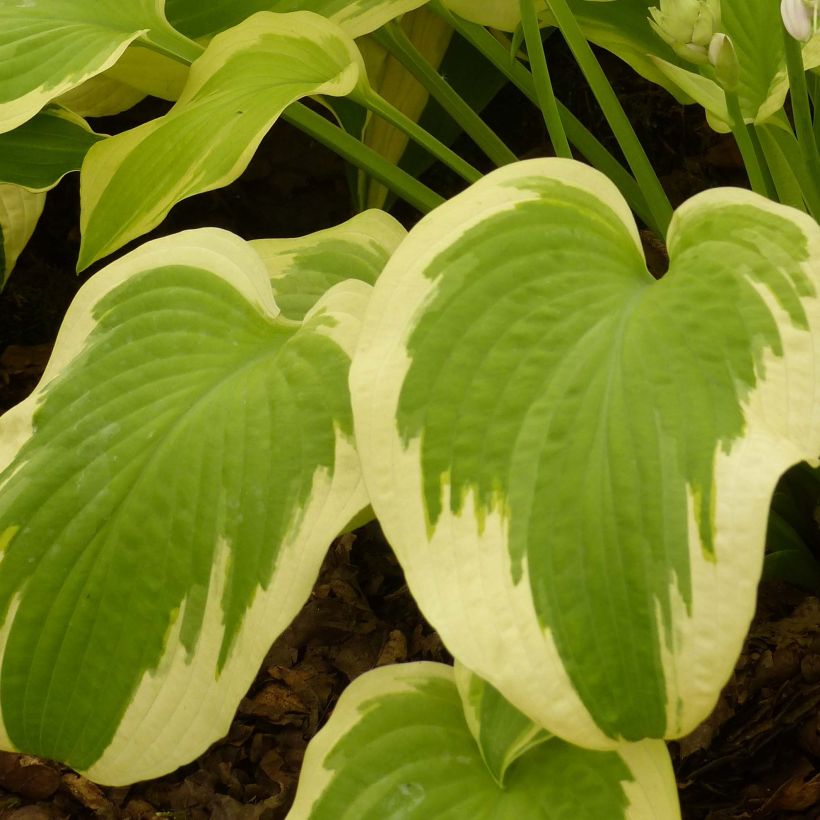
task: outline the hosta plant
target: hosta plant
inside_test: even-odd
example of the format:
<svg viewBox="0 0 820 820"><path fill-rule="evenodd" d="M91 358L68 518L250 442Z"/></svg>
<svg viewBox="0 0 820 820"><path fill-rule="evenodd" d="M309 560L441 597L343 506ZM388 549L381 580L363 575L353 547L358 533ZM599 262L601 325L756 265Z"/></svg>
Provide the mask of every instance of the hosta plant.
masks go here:
<svg viewBox="0 0 820 820"><path fill-rule="evenodd" d="M328 540L370 502L399 556L413 593L452 651L532 721L570 743L625 755L624 741L680 736L708 714L732 665L751 616L771 490L783 469L820 449L815 415L820 231L810 217L740 190L722 189L700 195L677 211L670 233L671 272L658 283L645 270L635 226L621 197L603 176L575 162L541 159L499 170L424 219L407 237L385 214L364 214L356 224L301 240L246 243L224 232L203 229L148 243L92 278L70 310L38 391L0 421L3 632L0 699L7 745L68 761L103 782L128 782L174 768L220 736L271 641L306 598ZM118 672L96 687L113 652ZM654 745L654 768L668 766L662 745Z"/></svg>
<svg viewBox="0 0 820 820"><path fill-rule="evenodd" d="M669 36L671 5L523 1L486 6L481 22L521 24L532 73L496 39L435 2L322 1L241 4L40 2L32 6L0 1L0 106L1 142L20 151L18 161L0 157L0 219L7 270L35 220L43 191L81 163L81 268L157 226L176 202L235 180L280 115L328 142L428 214L410 232L376 209L309 237L252 241L207 227L154 240L111 262L82 288L65 319L51 361L35 393L0 419L0 735L4 747L60 759L102 783L123 784L161 774L192 759L223 734L269 645L305 603L329 540L373 513L402 563L412 594L457 661L456 672L430 663L368 673L356 682L309 751L293 817L499 817L538 816L675 817L678 810L665 739L683 736L708 715L734 663L754 608L772 490L788 466L820 455L817 403L820 348L820 229L813 218L812 155L807 145L801 47L786 41L760 76L749 74L740 30L734 47L730 1L709 18L720 49L694 72L683 67ZM499 168L485 176L376 93L356 39L425 4L472 43L539 104L558 157L520 162L391 27L372 36L408 64ZM714 89L747 160L756 193L726 187L698 194L674 212L586 40L619 50L646 74ZM317 96L359 138L365 109L397 126L473 185L448 202L298 101ZM630 170L614 160L554 99L538 26L557 22L613 126ZM116 108L151 92L174 102L167 114L108 139L92 131L78 113L105 110L105 88ZM666 242L671 267L659 282L649 275L631 208ZM602 165L603 173L571 159L571 140ZM796 130L779 110L789 74ZM788 136L765 143L761 109ZM28 154L40 139L47 163ZM449 5L470 17L467 2Z"/></svg>

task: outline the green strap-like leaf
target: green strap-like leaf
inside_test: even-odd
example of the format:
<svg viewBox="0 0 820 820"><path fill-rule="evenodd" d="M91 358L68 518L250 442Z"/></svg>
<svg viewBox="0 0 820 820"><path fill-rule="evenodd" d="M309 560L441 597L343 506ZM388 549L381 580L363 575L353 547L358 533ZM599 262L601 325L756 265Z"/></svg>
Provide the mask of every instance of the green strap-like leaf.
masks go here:
<svg viewBox="0 0 820 820"><path fill-rule="evenodd" d="M140 38L151 44L184 57L195 55L197 47L172 28L164 18L162 0L38 0L31 2L0 1L0 132L11 130L32 117L49 101L113 65L131 42Z"/></svg>
<svg viewBox="0 0 820 820"><path fill-rule="evenodd" d="M407 574L412 592L452 653L538 723L572 742L599 748L618 739L681 736L707 716L731 670L753 612L771 494L779 475L791 464L820 453L820 417L817 412L820 365L820 227L808 216L739 189L716 189L693 198L677 211L669 233L670 272L658 283L647 272L635 224L620 193L599 173L572 161L549 159L521 163L494 172L422 220L398 249L377 282L351 375L356 433L371 503Z"/></svg>
<svg viewBox="0 0 820 820"><path fill-rule="evenodd" d="M42 212L45 202L45 193L32 192L17 185L0 183L0 289L4 286L13 268L20 253L30 238Z"/></svg>
<svg viewBox="0 0 820 820"><path fill-rule="evenodd" d="M352 40L335 24L307 11L284 15L261 12L225 33L215 36L204 53L193 65L181 97L166 115L98 144L90 151L81 172L82 236L79 264L80 269L159 224L175 203L189 196L226 185L242 173L268 129L288 105L302 97L315 94L342 95L351 92L363 73L361 58Z"/></svg>
<svg viewBox="0 0 820 820"><path fill-rule="evenodd" d="M424 5L428 0L210 0L206 4L195 0L166 0L166 10L169 20L181 31L194 39L225 30L259 11L268 11L282 13L297 11L312 11L338 23L350 36L356 38L373 31L401 14Z"/></svg>
<svg viewBox="0 0 820 820"><path fill-rule="evenodd" d="M440 664L412 663L375 669L356 679L343 693L327 726L309 743L290 820L529 820L594 820L626 818L633 820L674 820L680 817L676 788L668 753L661 741L621 745L615 752L588 751L554 739L530 749L512 764L502 789L487 769L467 725L451 668Z"/></svg>
<svg viewBox="0 0 820 820"><path fill-rule="evenodd" d="M349 279L357 279L373 285L392 254L406 235L405 229L393 218L382 211L368 210L335 227L293 239L272 239L256 240L249 243L265 262L270 278L275 300L285 318L301 321L319 298L336 283Z"/></svg>
<svg viewBox="0 0 820 820"><path fill-rule="evenodd" d="M82 118L65 109L49 107L13 131L0 134L0 182L12 183L34 191L45 191L53 187L67 173L78 170L88 149L105 136L94 133Z"/></svg>
<svg viewBox="0 0 820 820"><path fill-rule="evenodd" d="M111 265L86 283L69 310L43 380L33 395L0 419L0 615L0 697L5 745L67 762L100 782L122 784L160 775L192 759L223 734L272 640L284 629L307 598L329 542L367 502L353 445L347 370L370 287L362 282L343 282L324 295L300 324L278 318L264 265L247 243L224 231L203 228L151 242Z"/></svg>

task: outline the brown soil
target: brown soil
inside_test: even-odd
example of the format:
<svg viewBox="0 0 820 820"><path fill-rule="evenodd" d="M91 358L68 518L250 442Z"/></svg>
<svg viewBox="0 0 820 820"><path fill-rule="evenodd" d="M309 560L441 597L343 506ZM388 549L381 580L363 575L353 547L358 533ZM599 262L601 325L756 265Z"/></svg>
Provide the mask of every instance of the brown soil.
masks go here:
<svg viewBox="0 0 820 820"><path fill-rule="evenodd" d="M286 633L272 646L248 695L240 705L230 733L197 760L166 777L125 788L100 788L61 766L24 755L0 753L0 819L37 820L48 818L284 818L292 799L306 743L327 718L342 690L353 678L376 665L422 659L448 661L447 651L421 616L406 587L400 567L375 523L333 543L311 598ZM758 614L736 670L713 715L692 736L671 745L686 820L820 819L820 601L786 585L765 585L760 594ZM153 236L202 225L218 225L247 237L299 235L341 222L351 214L341 161L281 123L265 141L247 172L231 187L181 203ZM76 176L65 179L49 197L43 218L0 299L0 413L25 397L40 377L64 311L82 280L72 270L78 247ZM647 85L604 55L624 104L675 202L710 185L743 183L743 175L733 142L708 130L698 109L677 107L664 92ZM540 115L508 90L492 105L488 117L521 155L548 153ZM557 94L593 128L600 129L600 118L566 58L558 57ZM98 130L120 130L162 111L161 103L148 102L114 120L97 123ZM448 194L460 187L448 173L434 169L431 184ZM404 205L395 213L409 226L419 216Z"/></svg>

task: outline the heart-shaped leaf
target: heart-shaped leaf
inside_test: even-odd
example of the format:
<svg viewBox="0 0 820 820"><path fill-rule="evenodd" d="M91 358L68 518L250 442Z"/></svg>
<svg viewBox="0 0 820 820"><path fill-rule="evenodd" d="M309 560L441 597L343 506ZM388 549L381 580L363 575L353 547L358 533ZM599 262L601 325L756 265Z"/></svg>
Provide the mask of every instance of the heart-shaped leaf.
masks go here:
<svg viewBox="0 0 820 820"><path fill-rule="evenodd" d="M31 397L0 418L0 614L0 698L5 746L64 761L101 782L122 784L160 775L194 758L222 735L273 639L285 628L307 597L331 538L367 503L354 447L347 370L370 287L359 281L340 283L316 303L301 324L278 318L264 265L247 243L224 231L203 228L148 243L97 274L82 288L66 317L42 382Z"/></svg>
<svg viewBox="0 0 820 820"><path fill-rule="evenodd" d="M293 807L287 820L446 820L494 820L505 818L594 820L624 818L635 820L674 820L680 816L675 783L667 750L660 740L621 745L615 752L589 751L554 738L529 749L511 764L502 789L488 770L467 724L451 667L432 663L411 663L375 669L357 678L343 693L328 723L308 746Z"/></svg>
<svg viewBox="0 0 820 820"><path fill-rule="evenodd" d="M692 198L676 212L669 233L670 272L658 283L647 273L637 230L625 201L602 174L572 161L549 159L520 163L494 172L423 219L403 242L376 283L351 374L356 435L371 503L402 563L412 592L452 652L539 724L570 741L600 749L617 740L684 735L708 714L731 670L753 613L770 497L779 475L791 464L820 453L820 416L817 412L820 365L820 229L811 217L739 189L716 189Z"/></svg>
<svg viewBox="0 0 820 820"><path fill-rule="evenodd" d="M45 194L40 192L32 192L17 185L0 183L0 290L6 282L20 253L30 238L42 212L45 202Z"/></svg>
<svg viewBox="0 0 820 820"><path fill-rule="evenodd" d="M227 185L242 173L265 134L286 107L299 98L315 94L345 95L355 87L363 72L360 54L351 39L335 24L307 11L283 15L261 12L213 39L201 57L193 63L182 95L166 115L100 143L88 153L81 175L82 241L78 265L81 269L160 223L175 203L191 195Z"/></svg>
<svg viewBox="0 0 820 820"><path fill-rule="evenodd" d="M187 57L197 54L198 47L171 27L163 14L163 0L38 0L34 2L0 2L0 132L11 130L30 118L52 99L112 66L130 43L138 39L172 53Z"/></svg>

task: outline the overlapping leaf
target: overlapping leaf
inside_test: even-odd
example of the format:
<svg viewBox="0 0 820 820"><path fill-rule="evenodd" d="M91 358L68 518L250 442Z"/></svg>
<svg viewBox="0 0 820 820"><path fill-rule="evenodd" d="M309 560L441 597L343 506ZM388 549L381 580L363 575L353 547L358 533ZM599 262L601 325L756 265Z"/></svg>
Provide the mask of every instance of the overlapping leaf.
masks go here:
<svg viewBox="0 0 820 820"><path fill-rule="evenodd" d="M148 95L167 100L177 100L187 79L188 66L161 53L139 45L131 44L113 66L56 98L56 102L83 116L109 116L128 109Z"/></svg>
<svg viewBox="0 0 820 820"><path fill-rule="evenodd" d="M40 0L36 2L17 2L2 0L0 4L0 132L11 130L30 118L52 99L112 66L130 43L140 38L171 53L187 57L196 53L197 47L170 26L163 15L163 0L132 0L126 3L115 0Z"/></svg>
<svg viewBox="0 0 820 820"><path fill-rule="evenodd" d="M6 282L20 253L30 238L42 212L45 202L45 194L28 190L17 185L0 183L0 290Z"/></svg>
<svg viewBox="0 0 820 820"><path fill-rule="evenodd" d="M275 300L285 318L301 321L322 294L338 283L347 279L357 279L372 285L397 247L406 235L404 228L388 214L377 210L370 210L358 214L340 225L297 238L255 240L249 243L259 255L267 267Z"/></svg>
<svg viewBox="0 0 820 820"><path fill-rule="evenodd" d="M507 770L520 757L534 747L550 739L551 735L510 704L494 687L456 661L454 670L455 680L462 702L466 723L477 745L486 767L498 785L503 787Z"/></svg>
<svg viewBox="0 0 820 820"><path fill-rule="evenodd" d="M24 187L32 191L45 191L53 187L67 173L79 170L86 152L95 143L104 138L104 135L96 134L82 118L62 108L49 107L13 131L0 134L0 182L10 183Z"/></svg>
<svg viewBox="0 0 820 820"><path fill-rule="evenodd" d="M263 263L247 244L225 231L203 228L149 243L106 268L84 287L68 312L43 381L32 396L0 419L0 589L0 704L4 745L68 762L100 782L123 784L160 775L192 759L223 734L273 638L288 624L308 595L329 541L366 504L353 439L347 372L370 287L362 282L343 282L322 297L300 323L279 318Z"/></svg>
<svg viewBox="0 0 820 820"><path fill-rule="evenodd" d="M770 496L779 475L791 464L819 453L818 379L820 356L820 229L810 217L738 189L718 189L696 196L677 211L669 231L670 272L658 283L647 273L635 224L622 197L600 173L566 160L537 160L498 170L431 214L412 230L377 281L351 374L356 435L372 505L404 567L412 592L452 652L537 722L573 743L603 748L621 738L674 737L688 732L709 713L733 665L753 612Z"/></svg>
<svg viewBox="0 0 820 820"><path fill-rule="evenodd" d="M360 55L353 42L337 25L307 11L284 15L260 12L227 32L215 36L202 56L193 64L182 95L168 114L101 143L89 152L81 175L82 239L79 264L80 269L158 224L175 203L186 197L226 185L241 174L265 134L287 105L302 97L314 94L345 95L353 89L363 73Z"/></svg>
<svg viewBox="0 0 820 820"><path fill-rule="evenodd" d="M680 816L675 785L667 750L659 740L620 746L616 752L585 751L554 738L527 750L511 764L502 788L487 768L467 724L451 668L440 664L412 663L372 670L354 681L343 694L327 726L309 743L290 820L426 820L445 817L449 820L490 820L496 818L525 818L529 820L625 818L648 820L674 820Z"/></svg>

